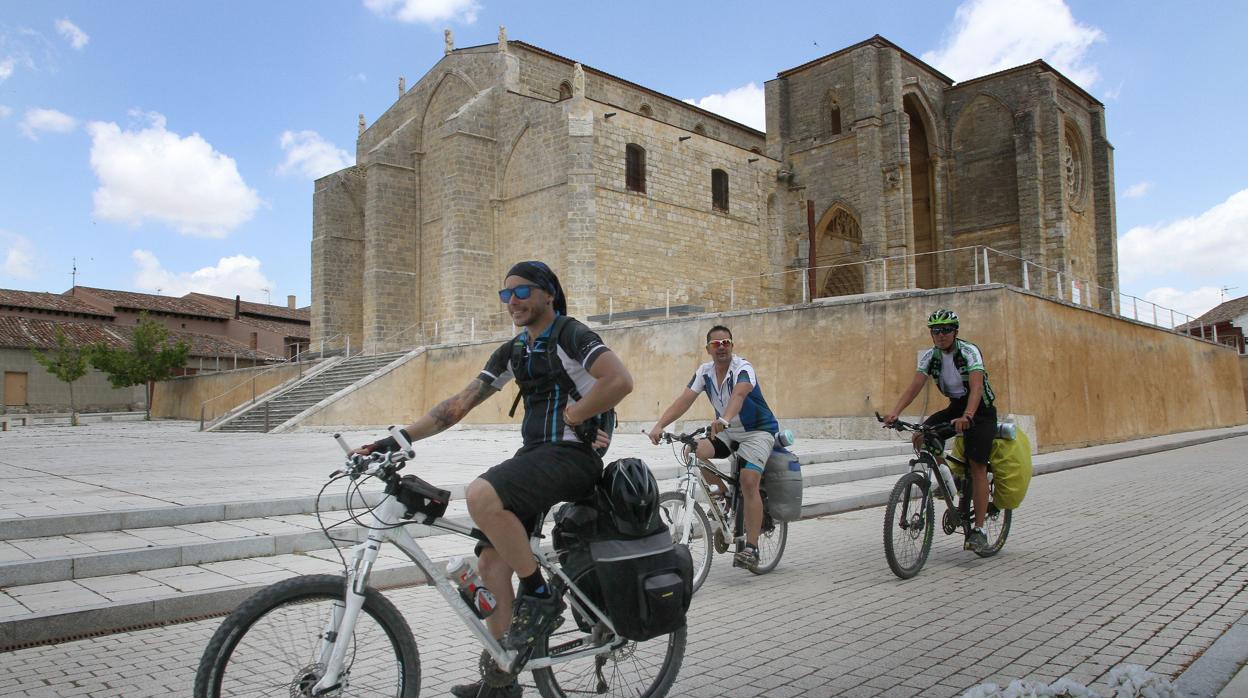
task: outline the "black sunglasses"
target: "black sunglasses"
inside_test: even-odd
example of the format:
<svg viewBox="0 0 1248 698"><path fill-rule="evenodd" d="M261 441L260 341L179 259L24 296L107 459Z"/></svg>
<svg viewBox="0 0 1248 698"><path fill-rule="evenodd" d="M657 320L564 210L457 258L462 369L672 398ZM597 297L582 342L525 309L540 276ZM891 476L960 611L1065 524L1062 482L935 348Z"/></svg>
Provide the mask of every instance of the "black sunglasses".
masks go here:
<svg viewBox="0 0 1248 698"><path fill-rule="evenodd" d="M930 332L934 335L941 334L946 334L953 333L957 331L957 327L949 327L934 327L930 328Z"/></svg>
<svg viewBox="0 0 1248 698"><path fill-rule="evenodd" d="M539 289L539 286L531 284L523 284L515 287L502 289L498 291L500 301L507 304L511 299L513 295L520 300L525 300L529 299L534 289Z"/></svg>

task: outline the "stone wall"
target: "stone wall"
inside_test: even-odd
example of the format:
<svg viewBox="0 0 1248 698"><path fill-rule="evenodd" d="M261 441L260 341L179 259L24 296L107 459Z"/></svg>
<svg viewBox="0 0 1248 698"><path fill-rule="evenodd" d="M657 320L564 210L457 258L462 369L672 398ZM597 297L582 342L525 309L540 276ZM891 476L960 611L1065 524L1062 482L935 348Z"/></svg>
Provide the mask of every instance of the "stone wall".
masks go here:
<svg viewBox="0 0 1248 698"><path fill-rule="evenodd" d="M1234 351L1160 329L998 285L971 289L896 292L856 298L828 299L809 305L652 322L598 331L634 374L635 390L619 407L622 421L651 422L677 396L705 355L702 347L705 331L720 322L733 329L738 352L754 364L769 403L782 419L863 418L890 409L913 375L918 354L930 344L923 318L934 307L955 307L962 319L964 337L982 348L1000 412L1033 415L1036 423L1035 444L1046 451L1248 422L1239 358ZM385 425L413 419L472 380L498 343L484 342L435 348L313 416L306 425ZM511 385L469 415L469 424L512 423L505 415L515 392ZM946 403L930 384L907 412L930 414ZM711 411L701 399L689 417L708 418Z"/></svg>
<svg viewBox="0 0 1248 698"><path fill-rule="evenodd" d="M198 420L202 417L210 421L282 384L299 377L302 371L311 370L316 364L301 366L296 364L269 368L260 367L239 369L209 374L180 377L157 383L154 389L152 401L152 418Z"/></svg>

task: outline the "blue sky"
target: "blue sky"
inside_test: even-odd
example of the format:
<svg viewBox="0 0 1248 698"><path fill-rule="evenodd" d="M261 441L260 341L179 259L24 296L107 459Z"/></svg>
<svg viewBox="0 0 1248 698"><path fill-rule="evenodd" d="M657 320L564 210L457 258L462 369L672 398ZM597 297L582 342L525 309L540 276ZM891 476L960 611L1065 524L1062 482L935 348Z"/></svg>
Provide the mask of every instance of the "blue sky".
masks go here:
<svg viewBox="0 0 1248 698"><path fill-rule="evenodd" d="M602 3L477 0L353 0L292 2L0 2L0 287L60 292L70 287L71 258L76 257L81 284L171 294L194 290L283 303L288 293L310 302L311 179L353 163L358 112L371 123L395 101L400 74L412 85L442 56L442 28L453 29L458 47L494 42L500 23L516 38L762 128L762 84L777 73L879 33L959 80L1043 57L1104 102L1115 152L1121 290L1194 314L1216 305L1225 286L1230 298L1248 294L1248 178L1240 117L1248 110L1243 84L1242 32L1248 25L1248 3L1221 0L1202 3L1034 0L899 1L875 4L795 0L778 5L727 1Z"/></svg>

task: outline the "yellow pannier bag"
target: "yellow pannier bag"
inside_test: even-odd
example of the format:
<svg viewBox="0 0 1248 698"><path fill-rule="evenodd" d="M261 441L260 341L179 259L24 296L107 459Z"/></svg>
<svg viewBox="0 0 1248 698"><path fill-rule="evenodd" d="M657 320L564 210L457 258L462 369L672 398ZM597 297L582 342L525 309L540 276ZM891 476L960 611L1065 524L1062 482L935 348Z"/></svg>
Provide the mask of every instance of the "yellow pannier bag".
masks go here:
<svg viewBox="0 0 1248 698"><path fill-rule="evenodd" d="M1024 500L1032 475L1032 465L1029 439L1022 430L1016 428L1014 439L994 439L990 456L991 467L993 474L993 489L992 500L998 509L1017 509ZM952 455L960 460L964 460L963 440L960 435L955 438ZM957 477L965 477L964 467L949 459L948 465Z"/></svg>

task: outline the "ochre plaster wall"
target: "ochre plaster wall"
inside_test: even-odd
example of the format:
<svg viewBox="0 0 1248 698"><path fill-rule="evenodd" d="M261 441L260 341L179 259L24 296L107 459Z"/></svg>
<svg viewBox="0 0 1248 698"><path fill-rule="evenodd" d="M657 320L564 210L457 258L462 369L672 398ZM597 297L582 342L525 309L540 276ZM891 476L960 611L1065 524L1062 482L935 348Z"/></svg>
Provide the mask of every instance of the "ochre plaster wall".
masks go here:
<svg viewBox="0 0 1248 698"><path fill-rule="evenodd" d="M298 365L269 368L244 369L182 377L156 383L153 396L152 418L197 420L201 418L201 404L206 400L217 398L204 407L204 419L211 420L252 399L254 378L254 394L258 396L278 385L300 376L300 369ZM303 370L308 371L311 367L305 366Z"/></svg>
<svg viewBox="0 0 1248 698"><path fill-rule="evenodd" d="M652 421L681 391L704 355L704 333L717 322L730 326L737 340L736 351L754 364L767 399L780 418L864 417L890 408L913 374L918 353L929 345L924 319L933 308L953 307L962 318L963 337L982 348L1001 412L1036 416L1035 440L1042 451L1248 422L1237 356L1230 349L998 286L971 290L911 292L833 300L822 304L647 323L623 328L599 328L604 341L617 352L633 374L636 389L619 407L622 421ZM469 384L498 342L436 347L311 417L305 425L379 425L405 423ZM466 424L517 423L505 416L516 390L512 385L469 415ZM930 384L906 413L931 413L946 403ZM688 417L710 417L710 409L701 398Z"/></svg>

